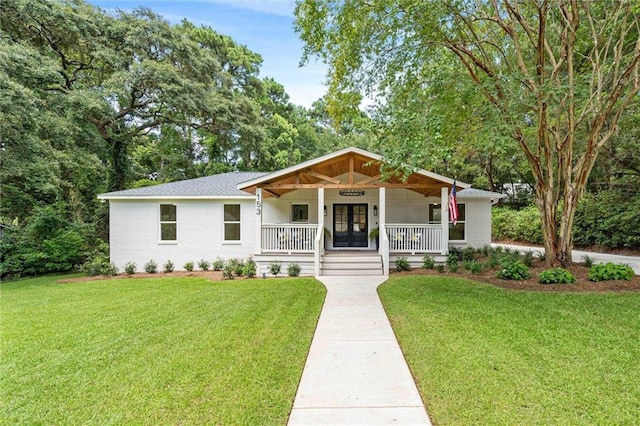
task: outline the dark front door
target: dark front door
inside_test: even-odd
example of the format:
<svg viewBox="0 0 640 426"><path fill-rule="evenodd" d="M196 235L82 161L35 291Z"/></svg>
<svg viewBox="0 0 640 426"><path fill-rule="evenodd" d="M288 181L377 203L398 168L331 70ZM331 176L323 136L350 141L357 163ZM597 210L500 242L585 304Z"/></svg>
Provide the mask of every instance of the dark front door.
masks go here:
<svg viewBox="0 0 640 426"><path fill-rule="evenodd" d="M334 224L333 235L333 243L334 247L367 247L368 243L367 204L334 204L333 209Z"/></svg>

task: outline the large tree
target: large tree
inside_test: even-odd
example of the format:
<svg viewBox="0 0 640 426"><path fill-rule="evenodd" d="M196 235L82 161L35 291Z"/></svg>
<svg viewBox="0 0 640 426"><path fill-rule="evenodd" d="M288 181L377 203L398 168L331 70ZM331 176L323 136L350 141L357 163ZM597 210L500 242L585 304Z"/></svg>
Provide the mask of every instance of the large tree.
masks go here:
<svg viewBox="0 0 640 426"><path fill-rule="evenodd" d="M107 13L82 1L6 0L0 3L0 25L9 45L31 46L40 53L57 76L43 90L57 94L58 102L77 123L101 138L110 170L109 187L114 190L124 189L128 178L130 149L137 139L171 125L181 128L202 129L217 135L219 139L253 137L258 109L251 97L261 84L257 77L261 57L208 27L196 27L188 22L172 25L148 9Z"/></svg>
<svg viewBox="0 0 640 426"><path fill-rule="evenodd" d="M639 3L630 1L541 0L524 2L513 0L468 1L440 0L429 1L299 0L296 7L297 27L306 45L306 55L319 54L330 66L330 88L333 99L344 99L344 92L360 92L379 97L397 98L399 93L418 93L434 81L428 77L436 60L446 73L448 67L456 74L461 66L466 80L473 83L493 109L492 119L496 134L507 134L526 159L534 179L536 204L541 214L547 262L564 264L571 261L573 223L575 211L597 157L610 142L626 109L636 101L640 85L639 68L640 58ZM422 117L432 99L415 99L397 111L401 115ZM405 151L403 159L411 158Z"/></svg>

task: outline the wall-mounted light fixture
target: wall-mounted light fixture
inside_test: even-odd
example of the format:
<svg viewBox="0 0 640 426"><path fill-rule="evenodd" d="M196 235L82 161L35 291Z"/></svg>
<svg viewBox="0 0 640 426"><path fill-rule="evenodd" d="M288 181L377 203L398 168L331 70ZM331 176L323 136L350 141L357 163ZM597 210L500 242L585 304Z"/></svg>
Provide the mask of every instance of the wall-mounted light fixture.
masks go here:
<svg viewBox="0 0 640 426"><path fill-rule="evenodd" d="M325 204L324 209L324 216L327 216L327 207Z"/></svg>
<svg viewBox="0 0 640 426"><path fill-rule="evenodd" d="M377 205L374 205L373 208L373 214L374 216L378 216L378 209Z"/></svg>

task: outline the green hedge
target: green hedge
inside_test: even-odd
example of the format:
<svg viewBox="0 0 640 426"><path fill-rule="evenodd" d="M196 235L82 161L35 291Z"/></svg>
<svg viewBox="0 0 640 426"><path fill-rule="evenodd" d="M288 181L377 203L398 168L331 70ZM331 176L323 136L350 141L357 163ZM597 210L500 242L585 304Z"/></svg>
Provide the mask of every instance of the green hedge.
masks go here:
<svg viewBox="0 0 640 426"><path fill-rule="evenodd" d="M581 201L576 212L574 231L574 244L579 247L596 246L612 248L640 249L640 194L632 194L618 190L605 190L596 194L586 193Z"/></svg>
<svg viewBox="0 0 640 426"><path fill-rule="evenodd" d="M640 195L634 195L618 190L605 190L595 194L586 192L577 208L574 224L574 246L579 247L586 247L597 246L614 249L619 248L640 250ZM512 240L526 243L537 244L543 244L540 217L536 206L530 206L517 211L506 207L494 207L492 214L493 223L492 236L494 240Z"/></svg>
<svg viewBox="0 0 640 426"><path fill-rule="evenodd" d="M27 224L23 226L16 224L10 228L5 229L0 240L0 277L3 278L71 271L83 264L88 258L99 253L106 253L106 244L100 242L89 227L76 224L69 220L62 204L53 205L37 208Z"/></svg>
<svg viewBox="0 0 640 426"><path fill-rule="evenodd" d="M494 208L492 215L492 226L493 224L492 235L494 240L512 240L536 244L543 244L540 216L535 206L530 206L519 210L514 210L507 208Z"/></svg>

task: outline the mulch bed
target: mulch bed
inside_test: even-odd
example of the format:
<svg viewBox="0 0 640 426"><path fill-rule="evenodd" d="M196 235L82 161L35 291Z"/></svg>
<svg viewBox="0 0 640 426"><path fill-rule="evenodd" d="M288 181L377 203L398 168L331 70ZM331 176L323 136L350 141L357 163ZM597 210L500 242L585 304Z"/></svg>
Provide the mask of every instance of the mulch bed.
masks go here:
<svg viewBox="0 0 640 426"><path fill-rule="evenodd" d="M547 292L617 292L640 291L640 275L635 275L630 281L620 280L593 282L588 280L589 269L583 265L575 263L567 269L576 277L576 282L572 284L541 284L537 282L539 273L546 269L544 263L536 260L530 269L531 278L520 281L500 279L496 277L497 270L488 269L478 274L473 274L461 267L455 273L424 269L414 269L410 271L392 272L393 276L404 275L433 275L463 278L486 283L499 287L511 290L521 290ZM70 283L109 279L126 279L174 277L204 277L216 282L222 280L222 273L218 271L177 271L170 273L159 272L155 274L139 273L132 275L121 274L112 277L100 276L90 277L90 276L59 280L58 283Z"/></svg>
<svg viewBox="0 0 640 426"><path fill-rule="evenodd" d="M640 275L634 275L630 281L622 280L616 280L593 282L588 280L589 267L575 263L567 268L576 278L575 284L538 284L538 274L546 269L544 263L536 260L530 268L531 278L521 281L500 279L496 277L497 270L490 269L478 274L473 274L461 267L455 273L447 272L442 273L435 270L423 269L414 269L410 271L393 272L393 275L433 275L457 277L487 283L499 287L511 290L521 290L545 292L617 292L640 291Z"/></svg>

